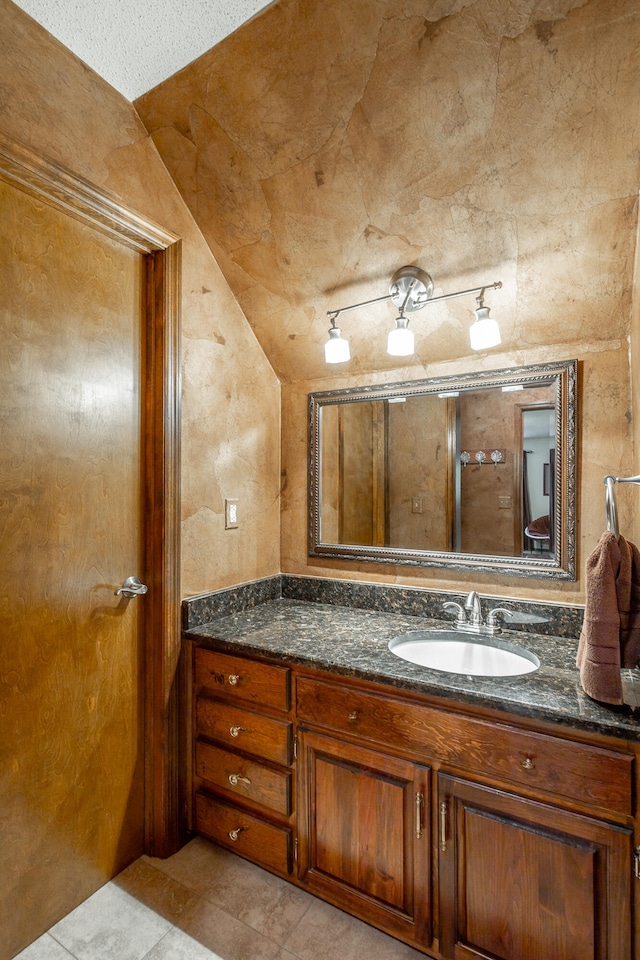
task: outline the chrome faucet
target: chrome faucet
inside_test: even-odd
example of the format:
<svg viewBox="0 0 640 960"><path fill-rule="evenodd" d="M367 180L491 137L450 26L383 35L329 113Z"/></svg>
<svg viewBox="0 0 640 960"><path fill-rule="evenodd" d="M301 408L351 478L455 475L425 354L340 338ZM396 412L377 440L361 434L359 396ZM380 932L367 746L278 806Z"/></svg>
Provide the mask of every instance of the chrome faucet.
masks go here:
<svg viewBox="0 0 640 960"><path fill-rule="evenodd" d="M501 632L501 627L498 619L499 615L509 615L511 611L506 608L495 607L488 612L486 623L483 622L480 598L474 589L468 595L463 605L454 601L448 601L443 604L443 610L456 610L456 617L452 625L455 630L482 635L494 635Z"/></svg>
<svg viewBox="0 0 640 960"><path fill-rule="evenodd" d="M464 605L464 608L467 614L468 622L471 626L478 626L482 625L482 615L480 599L476 591L472 590L468 595Z"/></svg>

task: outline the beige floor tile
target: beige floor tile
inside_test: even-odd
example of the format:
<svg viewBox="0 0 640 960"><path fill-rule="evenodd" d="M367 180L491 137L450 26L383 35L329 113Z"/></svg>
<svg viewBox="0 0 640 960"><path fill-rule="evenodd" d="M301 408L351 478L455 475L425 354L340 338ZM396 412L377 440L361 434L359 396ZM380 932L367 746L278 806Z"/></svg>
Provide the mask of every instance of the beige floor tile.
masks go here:
<svg viewBox="0 0 640 960"><path fill-rule="evenodd" d="M79 960L141 960L158 943L171 927L171 923L146 907L114 883L110 882L101 888L92 896L50 929L51 935Z"/></svg>
<svg viewBox="0 0 640 960"><path fill-rule="evenodd" d="M215 848L215 870L209 873L207 884L200 889L204 898L220 907L228 913L277 943L282 945L315 899L302 890L223 849Z"/></svg>
<svg viewBox="0 0 640 960"><path fill-rule="evenodd" d="M49 933L46 933L17 955L13 960L73 960L72 955L67 950L51 937Z"/></svg>
<svg viewBox="0 0 640 960"><path fill-rule="evenodd" d="M174 926L146 956L143 960L225 960Z"/></svg>
<svg viewBox="0 0 640 960"><path fill-rule="evenodd" d="M22 960L210 960L423 960L424 955L244 860L198 837L166 861L143 856L18 956Z"/></svg>
<svg viewBox="0 0 640 960"><path fill-rule="evenodd" d="M276 943L208 901L201 899L193 909L180 919L179 926L194 939L217 954L224 960L297 960L291 954L284 950Z"/></svg>
<svg viewBox="0 0 640 960"><path fill-rule="evenodd" d="M425 960L423 954L357 919L319 900L315 900L285 944L285 948L301 960Z"/></svg>
<svg viewBox="0 0 640 960"><path fill-rule="evenodd" d="M141 859L189 888L199 894L205 890L211 879L220 868L220 857L225 852L198 835L174 855L166 859L162 859L145 856Z"/></svg>
<svg viewBox="0 0 640 960"><path fill-rule="evenodd" d="M194 905L198 898L197 894L172 877L158 869L141 857L116 877L113 882L143 904L173 923L176 923L186 910Z"/></svg>

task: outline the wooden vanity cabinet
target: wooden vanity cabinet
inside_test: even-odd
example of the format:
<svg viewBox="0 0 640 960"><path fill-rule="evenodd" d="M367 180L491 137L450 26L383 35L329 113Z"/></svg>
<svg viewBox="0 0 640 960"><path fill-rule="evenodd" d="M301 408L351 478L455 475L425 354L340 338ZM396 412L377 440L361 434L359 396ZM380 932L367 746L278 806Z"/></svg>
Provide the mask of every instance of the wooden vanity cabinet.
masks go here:
<svg viewBox="0 0 640 960"><path fill-rule="evenodd" d="M631 911L632 837L628 829L441 773L438 777L440 932L441 956L458 960L484 960L488 957L503 960L534 960L548 957L557 960L620 960L633 957L630 924Z"/></svg>
<svg viewBox="0 0 640 960"><path fill-rule="evenodd" d="M298 728L299 829L306 842L300 844L299 878L311 892L405 940L430 943L431 918L430 899L430 767L304 729Z"/></svg>
<svg viewBox="0 0 640 960"><path fill-rule="evenodd" d="M636 748L629 743L512 720L505 715L480 716L367 682L195 650L195 828L203 834L434 957L457 960L640 960L632 928L633 900L637 901L633 834L636 797ZM229 682L228 677L250 675L255 664L281 686L274 699L255 693L261 682ZM251 783L228 784L229 771L244 775ZM297 873L292 872L293 835L297 837ZM295 722L297 760L291 755ZM241 726L241 737L229 731Z"/></svg>
<svg viewBox="0 0 640 960"><path fill-rule="evenodd" d="M631 917L633 870L634 757L631 751L613 749L595 740L582 741L517 727L503 718L491 720L430 706L397 692L386 693L365 682L297 676L296 710L300 732L300 874L311 890L340 904L422 949L451 960L632 960ZM401 802L397 762L403 763L406 794L425 793L425 820L433 823L431 847L416 840L410 829L410 797ZM390 805L394 831L382 815L372 814L368 803ZM379 878L391 879L392 903L375 893ZM405 851L404 876L395 853L403 842ZM399 891L405 894L403 923L398 923ZM412 875L412 886L400 881Z"/></svg>
<svg viewBox="0 0 640 960"><path fill-rule="evenodd" d="M289 668L194 647L193 668L193 773L194 799L193 822L196 831L264 867L283 876L291 874L294 863L293 798L293 728L291 706L291 677Z"/></svg>

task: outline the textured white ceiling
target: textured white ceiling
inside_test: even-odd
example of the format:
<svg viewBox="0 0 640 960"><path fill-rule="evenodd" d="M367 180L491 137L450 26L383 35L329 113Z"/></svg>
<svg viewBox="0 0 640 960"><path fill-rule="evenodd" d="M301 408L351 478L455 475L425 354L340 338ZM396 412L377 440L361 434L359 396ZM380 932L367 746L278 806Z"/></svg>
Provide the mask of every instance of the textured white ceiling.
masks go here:
<svg viewBox="0 0 640 960"><path fill-rule="evenodd" d="M16 0L18 5L128 99L132 101L176 72L216 44L270 3L263 0Z"/></svg>

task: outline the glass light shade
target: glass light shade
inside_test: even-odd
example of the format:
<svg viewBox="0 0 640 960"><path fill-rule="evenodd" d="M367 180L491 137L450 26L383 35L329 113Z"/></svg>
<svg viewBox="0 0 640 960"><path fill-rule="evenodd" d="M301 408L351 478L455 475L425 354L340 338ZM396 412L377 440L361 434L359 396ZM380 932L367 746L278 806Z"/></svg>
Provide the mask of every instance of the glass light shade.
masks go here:
<svg viewBox="0 0 640 960"><path fill-rule="evenodd" d="M387 352L393 356L411 356L414 352L414 333L407 328L408 320L402 316L395 319L396 326L393 330L389 332L387 340Z"/></svg>
<svg viewBox="0 0 640 960"><path fill-rule="evenodd" d="M470 344L473 350L484 350L501 344L501 337L499 327L497 321L489 317L489 307L482 306L475 309L476 319L470 328Z"/></svg>
<svg viewBox="0 0 640 960"><path fill-rule="evenodd" d="M350 351L348 342L341 337L341 329L337 327L333 327L329 329L329 339L325 344L325 361L328 363L338 363L350 360Z"/></svg>

